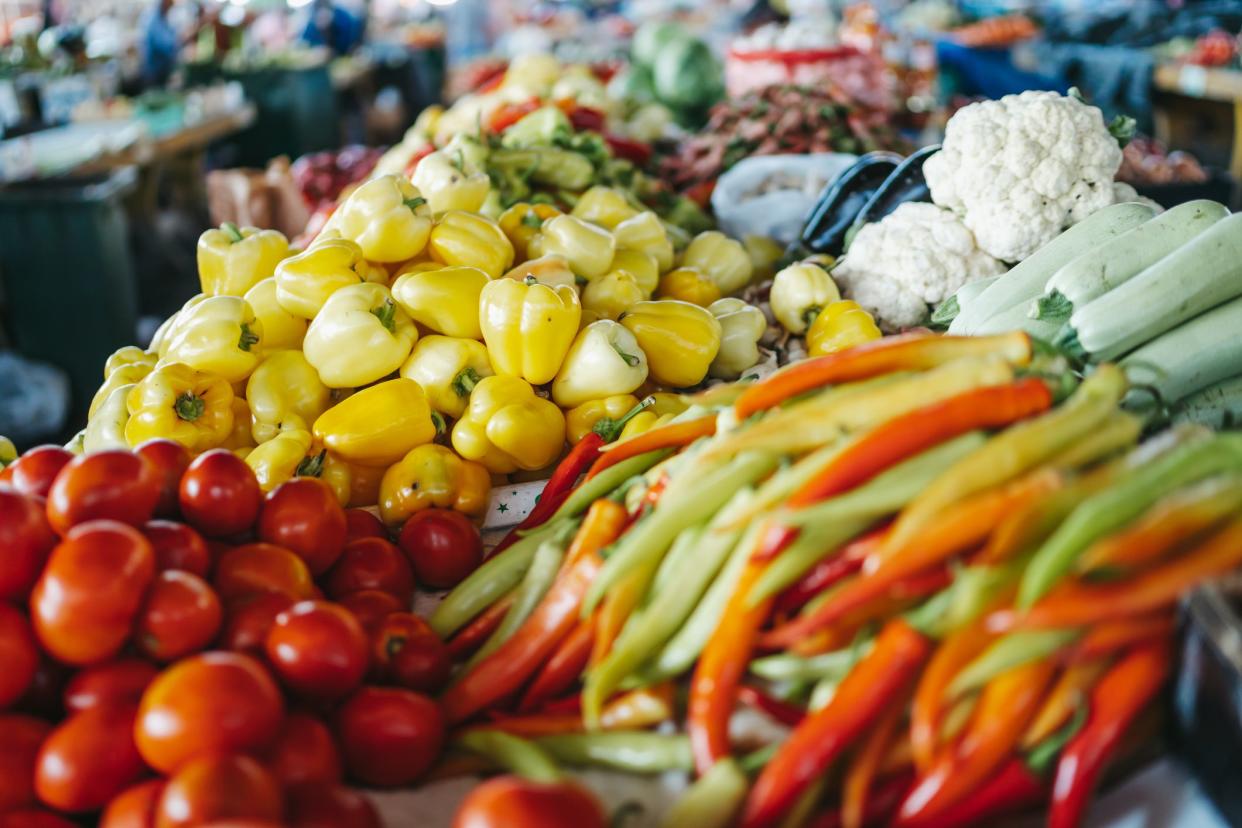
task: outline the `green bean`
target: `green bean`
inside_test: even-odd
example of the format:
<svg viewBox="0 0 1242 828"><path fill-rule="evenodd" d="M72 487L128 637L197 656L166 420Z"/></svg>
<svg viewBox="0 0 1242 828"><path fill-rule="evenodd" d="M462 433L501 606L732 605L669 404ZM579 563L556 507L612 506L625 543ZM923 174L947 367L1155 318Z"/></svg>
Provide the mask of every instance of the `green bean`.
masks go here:
<svg viewBox="0 0 1242 828"><path fill-rule="evenodd" d="M550 518L549 523L565 517L575 517L584 513L595 500L607 496L631 478L644 472L672 453L673 449L660 449L631 457L605 469L594 477L580 484Z"/></svg>
<svg viewBox="0 0 1242 828"><path fill-rule="evenodd" d="M727 828L734 823L734 819L745 800L749 787L748 779L739 762L730 757L717 762L691 786L666 814L660 824L662 828L685 828L690 825L699 828Z"/></svg>
<svg viewBox="0 0 1242 828"><path fill-rule="evenodd" d="M551 587L564 560L567 540L557 535L543 541L537 549L525 576L515 592L513 602L500 624L484 644L472 657L467 665L467 670L488 656L513 635L536 608Z"/></svg>
<svg viewBox="0 0 1242 828"><path fill-rule="evenodd" d="M656 774L668 771L688 771L693 769L693 760L688 738L683 735L672 735L643 731L610 731L593 733L569 733L542 737L536 740L537 744L561 762L576 766L602 767L637 774Z"/></svg>
<svg viewBox="0 0 1242 828"><path fill-rule="evenodd" d="M533 781L550 783L562 779L562 773L547 751L533 742L501 731L489 730L469 730L454 739L453 745L489 759L501 767Z"/></svg>
<svg viewBox="0 0 1242 828"><path fill-rule="evenodd" d="M757 775L779 750L782 745L782 742L774 742L749 753L739 759L738 763L742 771L748 775Z"/></svg>
<svg viewBox="0 0 1242 828"><path fill-rule="evenodd" d="M1048 630L1020 631L1010 633L995 641L982 653L960 671L948 688L948 695L955 698L982 687L999 674L1016 667L1050 656L1081 635L1079 630L1052 629Z"/></svg>
<svg viewBox="0 0 1242 828"><path fill-rule="evenodd" d="M757 659L750 663L750 672L769 681L816 681L826 678L842 679L850 672L858 661L871 650L873 642L869 640L835 651L809 656L800 656L792 654L778 654Z"/></svg>

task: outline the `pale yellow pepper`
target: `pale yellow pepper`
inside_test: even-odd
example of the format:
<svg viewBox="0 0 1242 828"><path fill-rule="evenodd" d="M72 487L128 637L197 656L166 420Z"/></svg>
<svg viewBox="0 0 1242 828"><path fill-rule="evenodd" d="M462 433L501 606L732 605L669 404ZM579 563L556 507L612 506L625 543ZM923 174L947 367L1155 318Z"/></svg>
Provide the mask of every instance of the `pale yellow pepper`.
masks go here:
<svg viewBox="0 0 1242 828"><path fill-rule="evenodd" d="M304 428L289 428L280 431L271 439L260 444L248 453L244 459L246 463L253 471L262 491L269 492L294 477L312 447L312 435Z"/></svg>
<svg viewBox="0 0 1242 828"><path fill-rule="evenodd" d="M145 351L133 345L121 347L107 358L104 368L104 379L108 378L118 369L135 365L142 365L149 369L153 369L158 361L158 355L150 351Z"/></svg>
<svg viewBox="0 0 1242 828"><path fill-rule="evenodd" d="M720 298L721 292L716 283L703 272L694 267L682 266L668 272L661 277L657 298L678 300L705 307Z"/></svg>
<svg viewBox="0 0 1242 828"><path fill-rule="evenodd" d="M412 449L434 439L437 431L424 391L413 379L397 378L364 388L330 408L317 418L313 426L313 437L328 449L350 463L371 466L387 466L397 461Z"/></svg>
<svg viewBox="0 0 1242 828"><path fill-rule="evenodd" d="M399 372L401 376L415 381L423 388L432 409L449 418L458 419L464 412L472 390L482 378L494 375L486 346L476 340L432 335L420 339Z"/></svg>
<svg viewBox="0 0 1242 828"><path fill-rule="evenodd" d="M244 299L234 296L213 296L180 313L178 321L171 333L162 360L186 364L195 370L221 377L231 383L240 382L250 375L261 357L263 329L252 308Z"/></svg>
<svg viewBox="0 0 1242 828"><path fill-rule="evenodd" d="M577 278L564 257L556 254L546 254L538 258L519 263L505 273L502 277L520 281L524 281L527 276L532 276L540 283L551 287L564 286L575 289L578 287Z"/></svg>
<svg viewBox="0 0 1242 828"><path fill-rule="evenodd" d="M96 392L89 406L88 413L88 420L94 417L97 411L111 395L115 389L122 386L136 384L150 374L154 367L153 363L135 361L128 363L115 365L111 370L106 372L106 379Z"/></svg>
<svg viewBox="0 0 1242 828"><path fill-rule="evenodd" d="M487 274L475 267L457 266L438 266L434 269L420 269L399 274L392 286L392 295L400 307L416 322L428 329L445 336L481 340L479 321L480 293L490 280Z"/></svg>
<svg viewBox="0 0 1242 828"><path fill-rule="evenodd" d="M626 248L619 248L614 255L613 266L614 270L623 270L629 272L635 279L644 293L644 299L650 299L659 286L660 272L659 265L654 256L643 251Z"/></svg>
<svg viewBox="0 0 1242 828"><path fill-rule="evenodd" d="M219 446L229 435L233 428L233 392L229 382L220 377L200 372L180 363L168 363L158 367L132 389L126 402L130 416L125 427L125 437L128 444L134 446L151 439L166 438L176 441L195 453Z"/></svg>
<svg viewBox="0 0 1242 828"><path fill-rule="evenodd" d="M577 334L552 385L552 395L555 402L563 408L572 408L591 400L629 393L641 386L648 376L647 358L633 333L617 322L605 319L592 323Z"/></svg>
<svg viewBox="0 0 1242 828"><path fill-rule="evenodd" d="M651 400L652 404L637 414L626 423L617 439L623 440L667 423L687 409L688 405L681 395L664 392L655 392L644 398Z"/></svg>
<svg viewBox="0 0 1242 828"><path fill-rule="evenodd" d="M229 434L219 446L234 452L243 458L248 451L256 446L258 441L254 437L252 433L251 412L250 407L246 399L236 395L236 390L231 407L233 414L233 426ZM299 418L291 418L298 427L305 429L307 425Z"/></svg>
<svg viewBox="0 0 1242 828"><path fill-rule="evenodd" d="M673 300L659 300L639 303L619 319L620 324L632 332L647 358L651 378L662 385L676 388L692 386L702 381L719 350L722 333L720 323L704 308L685 302Z"/></svg>
<svg viewBox="0 0 1242 828"><path fill-rule="evenodd" d="M398 526L415 513L429 508L450 509L469 515L481 515L487 508L491 483L489 471L481 464L463 459L447 448L434 444L427 444L414 449L398 462L387 469L380 483L378 504L382 521L390 527Z"/></svg>
<svg viewBox="0 0 1242 828"><path fill-rule="evenodd" d="M248 380L245 393L250 410L248 418L255 442L263 443L271 439L294 417L305 428L329 408L332 402L330 389L321 381L318 373L302 352L294 350L275 351L265 357Z"/></svg>
<svg viewBox="0 0 1242 828"><path fill-rule="evenodd" d="M709 374L713 377L731 380L736 379L760 361L758 342L767 329L767 320L760 309L738 298L726 297L713 302L707 309L721 324L722 336L719 352L709 368Z"/></svg>
<svg viewBox="0 0 1242 828"><path fill-rule="evenodd" d="M741 243L717 231L706 231L695 236L682 255L681 266L698 268L715 283L723 296L740 290L748 284L753 273L753 266L749 255Z"/></svg>
<svg viewBox="0 0 1242 828"><path fill-rule="evenodd" d="M570 215L561 215L545 221L539 235L531 241L530 248L531 252L538 255L555 254L564 257L575 274L590 280L603 276L611 267L616 248L616 242L609 231Z"/></svg>
<svg viewBox="0 0 1242 828"><path fill-rule="evenodd" d="M132 383L115 386L89 418L83 436L83 450L88 453L109 449L124 449L130 447L125 435L125 429L130 417L127 405L129 394L136 385Z"/></svg>
<svg viewBox="0 0 1242 828"><path fill-rule="evenodd" d="M325 228L338 230L344 238L357 242L367 260L379 263L394 263L406 261L420 254L427 244L432 224L431 209L417 187L404 177L393 175L384 175L365 182L355 189L333 214Z"/></svg>
<svg viewBox="0 0 1242 828"><path fill-rule="evenodd" d="M200 293L190 298L178 311L174 313L159 326L153 336L147 350L162 358L165 354L170 338L182 315L195 306L208 298L206 294Z"/></svg>
<svg viewBox="0 0 1242 828"><path fill-rule="evenodd" d="M413 184L428 201L428 205L433 213L437 215L454 210L473 212L478 211L490 193L490 179L486 173L467 164L463 156L453 156L447 148L430 153L418 162L411 178Z"/></svg>
<svg viewBox="0 0 1242 828"><path fill-rule="evenodd" d="M836 284L824 269L816 265L803 262L786 267L777 273L770 290L769 304L776 319L788 331L797 335L804 334L823 308L840 299L840 294Z"/></svg>
<svg viewBox="0 0 1242 828"><path fill-rule="evenodd" d="M544 221L561 214L560 210L548 204L520 202L506 209L499 217L498 224L513 246L517 261L528 259L528 247L531 241L539 232Z"/></svg>
<svg viewBox="0 0 1242 828"><path fill-rule="evenodd" d="M753 272L752 281L762 281L772 277L776 271L776 267L784 255L785 247L765 235L745 234L742 239L742 243L751 260Z"/></svg>
<svg viewBox="0 0 1242 828"><path fill-rule="evenodd" d="M289 313L307 320L313 320L329 297L339 289L364 282L388 283L388 275L386 271L365 261L360 247L352 241L342 238L324 237L322 233L313 245L304 252L281 262L276 271L277 288L276 297L280 306Z"/></svg>
<svg viewBox="0 0 1242 828"><path fill-rule="evenodd" d="M269 277L255 284L244 296L245 301L250 305L262 327L265 351L272 350L300 348L308 326L308 321L285 310L277 300L277 282L275 277Z"/></svg>
<svg viewBox="0 0 1242 828"><path fill-rule="evenodd" d="M621 394L585 402L566 412L566 423L568 440L572 444L576 444L599 426L602 437L609 441L621 433L629 421L622 423L622 419L640 404L638 398L629 394Z"/></svg>
<svg viewBox="0 0 1242 828"><path fill-rule="evenodd" d="M529 383L515 376L494 376L482 379L473 391L465 413L452 430L452 447L464 458L480 463L493 473L506 474L520 469L533 470L541 469L551 464L561 452L565 439L565 421L561 410L552 402L538 397Z"/></svg>
<svg viewBox="0 0 1242 828"><path fill-rule="evenodd" d="M612 231L619 249L629 249L649 254L656 260L660 272L668 271L672 266L674 259L674 246L663 224L654 212L644 211L618 224Z"/></svg>
<svg viewBox="0 0 1242 828"><path fill-rule="evenodd" d="M408 356L418 336L417 327L383 285L365 283L342 288L333 294L310 324L303 345L303 352L308 362L316 369L323 384L331 388L354 388L372 383L397 370Z"/></svg>
<svg viewBox="0 0 1242 828"><path fill-rule="evenodd" d="M432 258L445 265L475 267L487 274L492 280L500 277L514 262L513 246L495 221L477 214L454 210L442 215L432 228L428 245Z"/></svg>
<svg viewBox="0 0 1242 828"><path fill-rule="evenodd" d="M598 184L585 191L578 199L571 211L571 215L610 230L622 222L638 214L638 210L633 207L620 190Z"/></svg>
<svg viewBox="0 0 1242 828"><path fill-rule="evenodd" d="M807 351L810 356L817 356L841 350L880 338L882 334L871 315L855 302L847 300L830 303L821 311L807 332Z"/></svg>
<svg viewBox="0 0 1242 828"><path fill-rule="evenodd" d="M0 470L13 463L17 459L18 455L15 445L11 439L0 434Z"/></svg>
<svg viewBox="0 0 1242 828"><path fill-rule="evenodd" d="M261 280L272 276L278 263L289 255L288 239L276 230L262 230L252 227L239 228L231 222L226 222L218 228L210 229L200 235L197 245L197 264L202 292L207 295L224 295L240 297Z"/></svg>
<svg viewBox="0 0 1242 828"><path fill-rule="evenodd" d="M543 385L554 378L577 333L582 306L574 289L563 287L552 288L538 283L531 276L523 281L497 279L484 286L480 299L480 326L494 370L499 374L519 377L535 385Z"/></svg>
<svg viewBox="0 0 1242 828"><path fill-rule="evenodd" d="M583 288L581 300L584 310L594 311L602 318L614 320L622 313L634 304L647 298L637 279L630 272L623 270L614 270L597 279L592 280Z"/></svg>

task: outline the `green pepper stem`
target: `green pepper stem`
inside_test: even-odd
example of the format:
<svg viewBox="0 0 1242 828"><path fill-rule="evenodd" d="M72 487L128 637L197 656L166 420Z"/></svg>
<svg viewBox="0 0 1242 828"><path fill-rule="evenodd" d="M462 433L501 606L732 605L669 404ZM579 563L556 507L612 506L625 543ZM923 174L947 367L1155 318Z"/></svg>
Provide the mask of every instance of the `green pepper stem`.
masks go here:
<svg viewBox="0 0 1242 828"><path fill-rule="evenodd" d="M372 309L370 311L390 333L395 333L395 313L396 307L394 302L390 299L385 299L384 303L380 306Z"/></svg>
<svg viewBox="0 0 1242 828"><path fill-rule="evenodd" d="M602 418L593 426L592 431L599 435L607 443L614 441L620 434L628 422L641 412L655 404L654 396L648 396L639 403L633 407L620 418L614 419L607 417Z"/></svg>
<svg viewBox="0 0 1242 828"><path fill-rule="evenodd" d="M642 361L640 357L623 351L616 343L611 343L614 350L623 360L629 367L637 367Z"/></svg>
<svg viewBox="0 0 1242 828"><path fill-rule="evenodd" d="M238 348L243 351L249 352L252 346L260 342L260 337L252 332L248 323L241 323L241 334L238 343Z"/></svg>
<svg viewBox="0 0 1242 828"><path fill-rule="evenodd" d="M194 422L204 414L206 406L205 400L191 392L185 392L177 397L173 407L179 419L189 422Z"/></svg>
<svg viewBox="0 0 1242 828"><path fill-rule="evenodd" d="M432 410L430 415L435 431L437 437L444 435L448 430L448 425L446 420L440 412Z"/></svg>
<svg viewBox="0 0 1242 828"><path fill-rule="evenodd" d="M802 313L802 319L807 326L810 327L818 316L823 310L822 306L814 305L804 309Z"/></svg>
<svg viewBox="0 0 1242 828"><path fill-rule="evenodd" d="M468 397L481 379L478 373L471 367L466 367L459 372L454 378L451 384L453 391L460 397Z"/></svg>
<svg viewBox="0 0 1242 828"><path fill-rule="evenodd" d="M221 225L221 229L228 235L231 243L237 243L243 241L244 237L237 225L232 222L225 222Z"/></svg>
<svg viewBox="0 0 1242 828"><path fill-rule="evenodd" d="M403 204L412 211L416 211L418 207L427 204L427 200L420 196L402 200Z"/></svg>
<svg viewBox="0 0 1242 828"><path fill-rule="evenodd" d="M313 456L307 456L300 462L295 472L295 476L302 477L320 477L322 474L326 457L326 449Z"/></svg>

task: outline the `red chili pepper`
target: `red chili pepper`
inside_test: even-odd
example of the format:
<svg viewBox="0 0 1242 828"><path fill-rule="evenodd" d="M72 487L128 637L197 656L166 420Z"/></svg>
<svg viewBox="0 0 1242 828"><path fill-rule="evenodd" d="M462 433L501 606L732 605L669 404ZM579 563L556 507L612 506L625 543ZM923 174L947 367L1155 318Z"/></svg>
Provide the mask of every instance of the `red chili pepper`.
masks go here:
<svg viewBox="0 0 1242 828"><path fill-rule="evenodd" d="M913 780L913 772L901 772L881 780L876 784L870 793L865 804L863 814L863 823L869 825L882 825L887 823L904 797ZM840 808L833 808L813 818L806 828L843 828L843 816Z"/></svg>
<svg viewBox="0 0 1242 828"><path fill-rule="evenodd" d="M578 680L587 664L593 645L595 635L596 615L580 622L564 640L535 677L518 706L518 711L524 713L539 709L546 700L566 691Z"/></svg>
<svg viewBox="0 0 1242 828"><path fill-rule="evenodd" d="M791 726L799 724L806 717L806 709L774 697L752 685L743 684L738 689L738 700L743 704L764 713L779 723Z"/></svg>
<svg viewBox="0 0 1242 828"><path fill-rule="evenodd" d="M942 336L926 333L912 333L881 339L838 352L797 362L746 389L734 405L739 420L782 403L795 396L827 385L861 380L900 370L924 370L967 356L999 354L1017 364L1026 364L1032 354L1030 337L1023 333L1013 333L982 337Z"/></svg>
<svg viewBox="0 0 1242 828"><path fill-rule="evenodd" d="M653 150L649 144L615 135L605 132L604 138L615 157L630 161L637 166L645 166L653 154Z"/></svg>
<svg viewBox="0 0 1242 828"><path fill-rule="evenodd" d="M601 454L587 473L586 479L590 479L604 470L624 460L655 450L665 448L681 448L702 437L714 435L716 428L716 418L713 414L698 418L664 425L641 433L633 437L614 444Z"/></svg>
<svg viewBox="0 0 1242 828"><path fill-rule="evenodd" d="M1046 786L1042 779L1033 773L1021 758L1015 757L1008 760L995 775L981 785L969 796L918 822L918 828L960 828L971 825L992 825L998 818L1022 811L1043 803L1046 793Z"/></svg>
<svg viewBox="0 0 1242 828"><path fill-rule="evenodd" d="M1143 643L1171 638L1174 630L1174 619L1172 613L1166 612L1152 615L1137 616L1102 623L1091 628L1070 648L1069 659L1074 662L1089 661Z"/></svg>
<svg viewBox="0 0 1242 828"><path fill-rule="evenodd" d="M711 179L694 185L684 191L684 195L703 208L707 208L710 203L712 195L716 187L718 179Z"/></svg>
<svg viewBox="0 0 1242 828"><path fill-rule="evenodd" d="M455 635L447 644L448 652L455 662L471 654L483 644L501 624L513 601L513 594L509 593L495 602Z"/></svg>
<svg viewBox="0 0 1242 828"><path fill-rule="evenodd" d="M1048 819L1048 828L1074 828L1080 824L1101 771L1113 754L1127 729L1161 688L1169 671L1170 657L1167 641L1138 647L1113 666L1092 691L1087 721L1065 748L1058 762L1053 782L1052 801Z"/></svg>
<svg viewBox="0 0 1242 828"><path fill-rule="evenodd" d="M529 114L539 109L541 105L538 99L533 98L520 103L505 103L497 108L488 119L487 126L488 131L496 134L500 134Z"/></svg>
<svg viewBox="0 0 1242 828"><path fill-rule="evenodd" d="M742 828L762 828L776 824L813 780L825 772L831 763L853 744L909 686L930 650L930 641L900 618L888 622L877 638L874 647L850 672L827 705L811 714L794 730L762 772L749 794L741 823Z"/></svg>
<svg viewBox="0 0 1242 828"><path fill-rule="evenodd" d="M885 712L865 736L849 762L843 779L841 810L843 828L862 828L866 825L867 805L874 782L890 749L904 714L905 704L895 703Z"/></svg>
<svg viewBox="0 0 1242 828"><path fill-rule="evenodd" d="M877 531L869 534L847 545L836 555L820 561L797 582L782 593L777 599L776 608L778 613L793 614L813 599L843 580L859 571L866 556L875 550L883 536L883 531Z"/></svg>
<svg viewBox="0 0 1242 828"><path fill-rule="evenodd" d="M575 131L583 131L602 132L606 122L604 113L594 108L575 105L567 114Z"/></svg>

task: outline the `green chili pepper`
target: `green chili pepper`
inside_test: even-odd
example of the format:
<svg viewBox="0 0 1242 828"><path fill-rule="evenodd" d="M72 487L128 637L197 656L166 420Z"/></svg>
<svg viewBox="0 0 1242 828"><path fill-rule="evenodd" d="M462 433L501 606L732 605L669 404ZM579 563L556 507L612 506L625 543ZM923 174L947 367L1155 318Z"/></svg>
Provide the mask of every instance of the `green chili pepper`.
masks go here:
<svg viewBox="0 0 1242 828"><path fill-rule="evenodd" d="M580 484L550 518L549 522L568 517L575 517L585 512L594 501L610 494L632 478L641 474L667 457L674 450L670 449L661 449L632 457L607 468L594 477Z"/></svg>
<svg viewBox="0 0 1242 828"><path fill-rule="evenodd" d="M483 756L503 768L533 781L549 783L562 779L562 773L546 750L532 742L501 731L489 730L469 730L454 739L455 746Z"/></svg>
<svg viewBox="0 0 1242 828"><path fill-rule="evenodd" d="M564 560L567 540L562 532L540 543L522 581L516 589L513 602L499 626L468 662L467 670L485 658L512 636L536 608L551 587Z"/></svg>
<svg viewBox="0 0 1242 828"><path fill-rule="evenodd" d="M1080 636L1081 631L1076 629L1054 629L1050 630L1020 631L1009 633L991 644L987 649L960 671L948 688L948 696L955 698L981 688L998 675L1016 667L1050 656Z"/></svg>
<svg viewBox="0 0 1242 828"><path fill-rule="evenodd" d="M748 793L749 781L739 762L730 757L717 762L689 788L667 813L660 824L662 828L684 828L689 825L698 828L727 828L732 825Z"/></svg>
<svg viewBox="0 0 1242 828"><path fill-rule="evenodd" d="M671 735L642 731L607 731L609 732L560 734L538 738L536 743L558 760L570 765L608 768L636 774L656 774L668 771L689 771L694 767L688 738L683 735Z"/></svg>
<svg viewBox="0 0 1242 828"><path fill-rule="evenodd" d="M859 660L870 651L874 642L867 640L840 650L809 656L800 656L786 653L762 657L751 662L749 671L766 680L794 682L821 680L827 678L839 680L845 677Z"/></svg>

